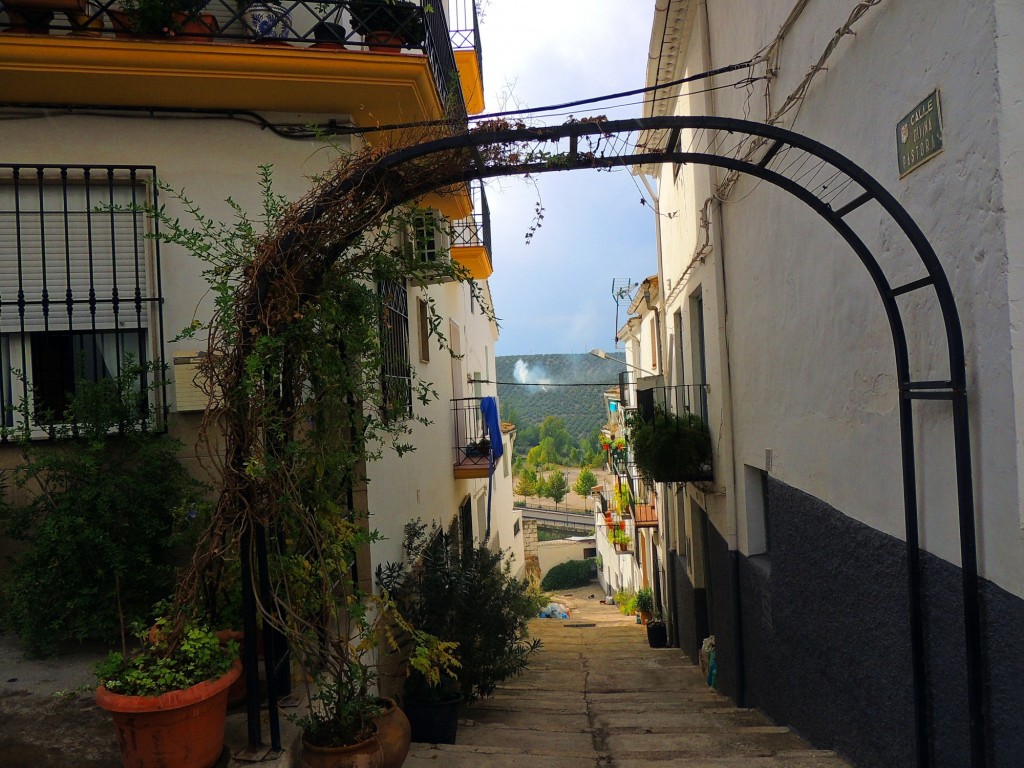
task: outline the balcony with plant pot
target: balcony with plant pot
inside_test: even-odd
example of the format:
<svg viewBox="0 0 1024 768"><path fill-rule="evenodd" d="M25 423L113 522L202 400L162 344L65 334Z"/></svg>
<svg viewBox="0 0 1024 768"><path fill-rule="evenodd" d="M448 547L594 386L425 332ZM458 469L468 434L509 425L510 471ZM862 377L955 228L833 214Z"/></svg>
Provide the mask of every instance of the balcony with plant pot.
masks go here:
<svg viewBox="0 0 1024 768"><path fill-rule="evenodd" d="M671 387L660 387L638 392L638 407L627 415L626 428L638 476L648 483L661 482L697 482L713 480L713 456L712 443L706 415L707 409L706 389L701 385L683 385Z"/></svg>
<svg viewBox="0 0 1024 768"><path fill-rule="evenodd" d="M348 115L359 126L379 126L465 115L467 103L477 104L477 67L462 80L444 7L428 0L125 0L5 0L0 7L0 78L5 102L56 106L273 111ZM458 33L460 42L480 43L474 26L472 34ZM466 15L460 0L451 4L453 17Z"/></svg>
<svg viewBox="0 0 1024 768"><path fill-rule="evenodd" d="M452 398L451 406L453 429L453 474L455 479L473 479L490 477L496 459L493 441L501 441L500 432L496 437L490 434L481 406L483 398Z"/></svg>

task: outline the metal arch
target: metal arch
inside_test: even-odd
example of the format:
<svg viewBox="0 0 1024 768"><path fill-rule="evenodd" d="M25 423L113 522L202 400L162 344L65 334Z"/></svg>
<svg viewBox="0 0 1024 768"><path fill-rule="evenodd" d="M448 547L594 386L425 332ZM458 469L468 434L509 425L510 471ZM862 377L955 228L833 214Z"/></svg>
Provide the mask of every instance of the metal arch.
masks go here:
<svg viewBox="0 0 1024 768"><path fill-rule="evenodd" d="M890 325L897 368L907 554L917 764L922 768L930 764L920 566L920 550L913 425L914 399L943 399L951 401L960 534L971 759L971 768L983 768L986 764L981 670L982 659L975 524L963 335L954 297L941 263L926 237L902 205L873 177L842 154L814 140L785 129L744 120L713 116L671 116L625 120L574 122L556 126L482 129L405 148L382 157L358 182L343 182L324 196L347 192L358 183L386 182L390 174L401 174L402 166L438 153L470 151L471 163L445 178L434 178L419 187L408 188L392 202L396 206L438 188L473 179L589 168L596 169L670 162L712 165L760 178L792 194L825 219L855 252L874 282ZM949 364L949 381L911 381L907 338L896 297L929 288L933 291L943 317ZM875 256L844 218L870 201L879 205L907 237L927 276L893 288ZM836 209L830 200L771 165L793 148L826 163L864 191ZM763 139L764 153L758 161L717 153L710 142L707 151L676 151L673 146L682 130L715 132L715 139L735 134ZM639 132L668 132L666 146L640 153L606 154L579 151L581 137L608 137ZM483 151L490 146L563 142L569 140L568 152L553 153L525 162L488 162ZM325 209L315 204L306 210L305 221L316 220ZM287 249L289 237L281 243Z"/></svg>

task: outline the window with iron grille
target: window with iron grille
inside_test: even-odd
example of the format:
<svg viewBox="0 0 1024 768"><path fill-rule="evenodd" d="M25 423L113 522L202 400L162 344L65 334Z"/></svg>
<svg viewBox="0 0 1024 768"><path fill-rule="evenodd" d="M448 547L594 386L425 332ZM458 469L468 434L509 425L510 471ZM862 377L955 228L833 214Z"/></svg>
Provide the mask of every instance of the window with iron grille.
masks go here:
<svg viewBox="0 0 1024 768"><path fill-rule="evenodd" d="M0 421L5 427L14 427L21 419L20 406L25 401L31 413L62 415L79 379L95 381L118 376L129 362L162 364L158 244L145 236L155 230L153 220L135 206L154 202L155 168L147 167L0 165ZM159 417L164 392L152 389L152 376L142 373L138 383L141 408Z"/></svg>
<svg viewBox="0 0 1024 768"><path fill-rule="evenodd" d="M382 310L380 322L380 331L382 362L381 380L384 408L383 418L387 421L398 421L410 418L412 414L412 379L409 352L409 335L408 296L405 281L382 280L378 282L378 292L381 299Z"/></svg>

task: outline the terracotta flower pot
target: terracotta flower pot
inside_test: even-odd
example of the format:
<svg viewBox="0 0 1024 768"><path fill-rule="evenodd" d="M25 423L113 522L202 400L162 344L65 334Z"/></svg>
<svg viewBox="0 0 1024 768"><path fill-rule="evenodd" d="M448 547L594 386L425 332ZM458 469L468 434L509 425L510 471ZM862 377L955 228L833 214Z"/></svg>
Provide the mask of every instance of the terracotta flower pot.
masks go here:
<svg viewBox="0 0 1024 768"><path fill-rule="evenodd" d="M96 692L96 704L112 714L125 768L211 768L220 757L223 747L228 689L241 673L241 662L236 660L229 672L216 680L203 682L184 690L172 691L156 697L127 696L111 692L101 685Z"/></svg>
<svg viewBox="0 0 1024 768"><path fill-rule="evenodd" d="M342 747L323 747L310 744L303 737L302 744L302 751L299 764L300 768L381 768L383 759L382 745L376 733L370 739L353 745Z"/></svg>
<svg viewBox="0 0 1024 768"><path fill-rule="evenodd" d="M410 723L406 715L393 699L383 698L381 700L385 707L384 712L373 720L377 727L377 737L381 744L382 750L382 758L381 768L400 768L403 764L411 747L411 728Z"/></svg>
<svg viewBox="0 0 1024 768"><path fill-rule="evenodd" d="M172 15L174 21L181 27L181 32L174 36L174 40L191 41L212 41L215 35L219 30L219 23L214 15L209 13L201 13L191 16L182 12L175 11Z"/></svg>
<svg viewBox="0 0 1024 768"><path fill-rule="evenodd" d="M388 53L392 53L396 54L400 53L405 43L404 39L388 31L376 31L365 36L365 41L369 50L373 52Z"/></svg>

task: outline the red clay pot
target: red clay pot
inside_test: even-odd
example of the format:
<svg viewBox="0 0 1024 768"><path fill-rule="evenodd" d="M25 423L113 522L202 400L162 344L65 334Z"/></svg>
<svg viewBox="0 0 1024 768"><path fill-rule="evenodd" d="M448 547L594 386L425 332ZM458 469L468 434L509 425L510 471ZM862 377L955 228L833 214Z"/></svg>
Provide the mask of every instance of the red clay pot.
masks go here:
<svg viewBox="0 0 1024 768"><path fill-rule="evenodd" d="M189 41L212 41L215 35L219 30L219 24L214 14L202 13L193 16L177 11L172 14L174 20L182 30L174 36L174 40Z"/></svg>
<svg viewBox="0 0 1024 768"><path fill-rule="evenodd" d="M374 52L399 54L405 43L404 39L394 35L390 32L386 31L378 31L366 35L364 39L370 52Z"/></svg>
<svg viewBox="0 0 1024 768"><path fill-rule="evenodd" d="M400 768L403 764L411 747L411 726L406 715L393 699L383 697L381 701L385 707L384 711L372 721L377 725L377 736L382 748L382 758L381 768Z"/></svg>
<svg viewBox="0 0 1024 768"><path fill-rule="evenodd" d="M172 691L156 697L127 696L111 692L101 685L96 692L96 704L112 714L125 768L211 768L220 757L223 748L228 689L241 673L241 663L236 659L230 671L217 680L203 682L184 690Z"/></svg>

